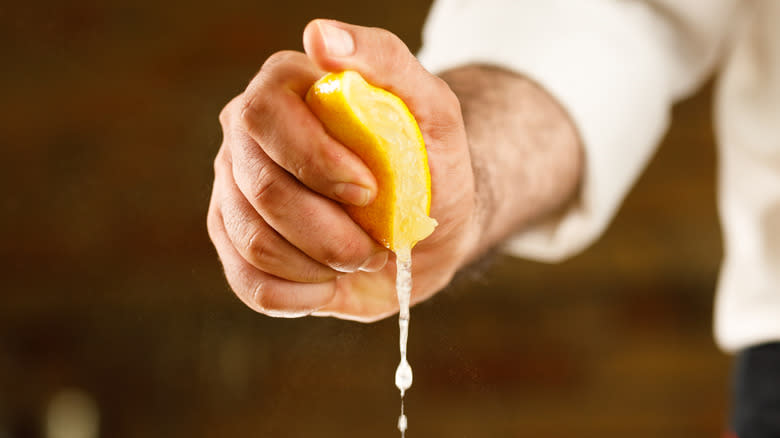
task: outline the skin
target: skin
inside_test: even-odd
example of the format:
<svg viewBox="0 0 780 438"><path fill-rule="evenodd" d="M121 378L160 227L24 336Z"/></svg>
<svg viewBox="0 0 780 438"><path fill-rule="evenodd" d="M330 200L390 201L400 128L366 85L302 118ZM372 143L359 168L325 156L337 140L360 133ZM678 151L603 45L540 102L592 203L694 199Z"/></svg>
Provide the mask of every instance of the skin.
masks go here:
<svg viewBox="0 0 780 438"><path fill-rule="evenodd" d="M432 181L431 215L440 223L434 233L414 248L412 304L424 300L445 287L457 271L514 232L563 208L574 195L582 170L582 152L577 133L563 110L540 88L520 75L484 66L468 66L436 76L426 71L399 38L383 29L361 27L330 20L315 20L308 24L303 35L305 53L285 51L270 56L244 92L228 103L219 116L224 136L215 164L215 178L208 216L208 231L224 266L226 278L238 297L252 309L271 316L294 317L307 315L330 316L367 322L397 313L394 256L367 235L342 209L341 202L364 206L375 197L376 180L355 153L329 137L303 101L307 89L327 71L358 70L368 81L401 97L417 119L426 144Z"/></svg>

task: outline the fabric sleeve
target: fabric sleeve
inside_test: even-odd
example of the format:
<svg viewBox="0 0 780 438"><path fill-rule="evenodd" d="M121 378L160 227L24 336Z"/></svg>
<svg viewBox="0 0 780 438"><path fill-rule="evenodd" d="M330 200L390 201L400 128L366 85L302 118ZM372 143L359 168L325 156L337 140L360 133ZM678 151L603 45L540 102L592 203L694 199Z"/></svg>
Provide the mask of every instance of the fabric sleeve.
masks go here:
<svg viewBox="0 0 780 438"><path fill-rule="evenodd" d="M674 0L650 2L607 0L508 0L487 2L478 0L438 0L432 7L423 35L423 46L418 56L424 66L435 73L469 64L491 64L523 74L538 83L556 98L574 121L585 147L585 169L579 197L564 215L518 233L506 242L509 253L542 261L558 261L581 251L599 236L611 220L624 197L645 166L667 128L672 103L693 91L704 81L715 63L736 0L719 0L703 2L682 2Z"/></svg>

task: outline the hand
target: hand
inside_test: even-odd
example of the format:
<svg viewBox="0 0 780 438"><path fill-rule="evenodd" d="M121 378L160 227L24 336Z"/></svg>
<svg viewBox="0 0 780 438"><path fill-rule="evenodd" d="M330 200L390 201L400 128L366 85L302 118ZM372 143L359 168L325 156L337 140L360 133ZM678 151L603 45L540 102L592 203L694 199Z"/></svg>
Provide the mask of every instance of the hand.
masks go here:
<svg viewBox="0 0 780 438"><path fill-rule="evenodd" d="M417 119L427 147L432 183L431 216L440 223L432 235L413 248L413 303L421 301L444 287L459 267L473 254L479 232L474 220L475 198L474 179L459 101L445 82L425 70L398 37L382 29L360 27L329 20L316 20L308 24L303 34L305 53L286 51L271 55L243 93L232 100L219 115L225 137L215 161L215 179L208 216L208 231L224 266L227 280L239 298L256 311L274 316L292 317L313 314L368 322L397 312L394 257L364 232L344 211L339 203L366 205L376 194L376 181L362 161L343 145L330 138L302 100L309 87L327 71L356 70L371 83L399 95Z"/></svg>

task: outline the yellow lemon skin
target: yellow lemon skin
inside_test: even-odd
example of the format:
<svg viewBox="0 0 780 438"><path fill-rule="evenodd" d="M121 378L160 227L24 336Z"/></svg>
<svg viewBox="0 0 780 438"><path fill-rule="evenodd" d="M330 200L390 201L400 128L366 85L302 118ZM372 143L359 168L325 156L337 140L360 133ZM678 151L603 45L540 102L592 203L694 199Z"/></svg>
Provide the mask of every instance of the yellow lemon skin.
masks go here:
<svg viewBox="0 0 780 438"><path fill-rule="evenodd" d="M426 150L423 138L415 119L401 99L389 92L366 82L359 73L352 71L326 74L310 88L305 98L307 105L322 123L329 134L357 154L364 162L376 178L378 185L376 198L371 204L361 207L345 205L346 211L369 235L392 251L412 248L416 243L430 235L438 223L429 216L431 197L431 183Z"/></svg>

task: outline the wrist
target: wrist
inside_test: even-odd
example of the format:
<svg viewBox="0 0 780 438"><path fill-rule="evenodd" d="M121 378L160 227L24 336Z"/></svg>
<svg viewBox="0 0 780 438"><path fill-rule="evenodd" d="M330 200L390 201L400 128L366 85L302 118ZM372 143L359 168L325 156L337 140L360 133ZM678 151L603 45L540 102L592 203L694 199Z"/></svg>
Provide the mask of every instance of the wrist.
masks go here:
<svg viewBox="0 0 780 438"><path fill-rule="evenodd" d="M492 67L472 65L445 72L442 76L459 99L466 132L474 182L474 211L470 226L473 237L466 261L472 261L509 236L564 210L575 198L583 170L584 155L580 139L574 124L556 99L536 83L516 73Z"/></svg>

